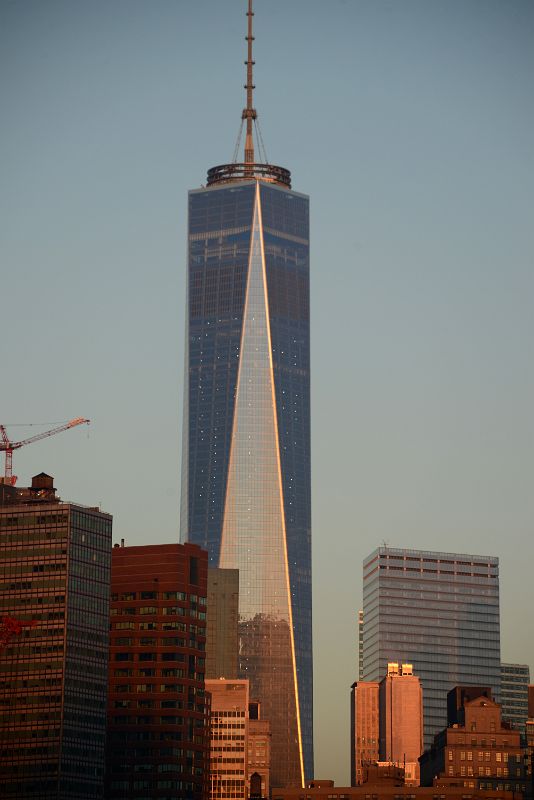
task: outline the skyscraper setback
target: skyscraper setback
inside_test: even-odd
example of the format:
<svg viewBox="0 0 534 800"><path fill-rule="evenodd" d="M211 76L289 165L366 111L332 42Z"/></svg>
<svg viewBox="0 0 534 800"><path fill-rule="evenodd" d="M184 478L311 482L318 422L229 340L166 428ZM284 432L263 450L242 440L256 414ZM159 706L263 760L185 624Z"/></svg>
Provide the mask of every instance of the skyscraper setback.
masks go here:
<svg viewBox="0 0 534 800"><path fill-rule="evenodd" d="M257 116L252 98L252 4L249 0L248 15L247 104L241 119L246 126L244 162L210 168L207 187L189 192L188 324L182 506L182 538L207 548L211 565L239 570L239 676L250 679L251 695L262 703L264 717L270 721L272 733L272 786L299 785L313 773L312 705L310 444L309 361L309 253L308 198L291 190L290 171L255 159L253 135Z"/></svg>

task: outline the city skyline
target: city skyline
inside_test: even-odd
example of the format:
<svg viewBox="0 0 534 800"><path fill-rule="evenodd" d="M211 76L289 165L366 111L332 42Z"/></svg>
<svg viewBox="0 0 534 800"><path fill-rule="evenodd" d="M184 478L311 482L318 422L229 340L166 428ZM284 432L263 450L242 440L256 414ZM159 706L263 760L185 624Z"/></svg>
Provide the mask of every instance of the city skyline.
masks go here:
<svg viewBox="0 0 534 800"><path fill-rule="evenodd" d="M527 566L532 559L532 398L531 240L528 230L532 193L531 95L533 11L529 3L498 4L353 3L274 3L257 6L259 109L269 160L291 165L296 187L313 196L313 431L317 775L348 776L348 691L356 675L356 614L361 602L360 562L385 538L392 546L492 553L501 559L502 660L534 665L533 644L523 641L533 597ZM86 438L80 431L33 446L14 455L21 486L43 468L58 477L65 497L98 502L115 517L115 536L135 544L177 541L180 381L170 366L181 362L186 189L201 180L207 163L230 160L236 133L235 116L226 112L229 86L240 86L241 69L234 42L242 37L242 4L198 3L193 9L161 2L156 12L142 3L82 6L55 2L3 5L1 12L4 180L2 190L5 312L4 363L10 365L10 391L4 395L2 423L53 422L84 413L94 421ZM330 690L328 651L341 657L335 696ZM140 476L151 504L130 501ZM210 43L200 56L197 42Z"/></svg>

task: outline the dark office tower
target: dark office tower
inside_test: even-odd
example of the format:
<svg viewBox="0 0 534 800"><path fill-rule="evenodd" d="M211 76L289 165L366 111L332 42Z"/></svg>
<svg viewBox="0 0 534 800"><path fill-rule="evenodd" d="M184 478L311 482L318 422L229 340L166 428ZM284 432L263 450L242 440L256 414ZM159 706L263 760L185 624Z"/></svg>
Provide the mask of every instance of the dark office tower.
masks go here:
<svg viewBox="0 0 534 800"><path fill-rule="evenodd" d="M530 670L528 665L505 663L501 663L501 694L502 720L510 723L524 734L525 725L528 717L528 689L530 681Z"/></svg>
<svg viewBox="0 0 534 800"><path fill-rule="evenodd" d="M239 569L240 678L249 678L251 695L262 703L264 717L270 721L272 733L272 786L303 785L304 776L313 776L311 578L309 344L309 251L308 198L291 190L289 170L254 160L253 131L256 113L252 105L252 13L250 0L248 18L247 105L242 115L246 130L244 162L214 167L208 171L207 187L189 193L189 244L187 390L185 422L185 483L182 501L183 538L207 548L211 565Z"/></svg>
<svg viewBox="0 0 534 800"><path fill-rule="evenodd" d="M0 796L17 800L102 800L104 788L104 763L109 625L109 598L112 518L96 509L65 502L56 497L52 478L42 473L33 479L31 489L1 486L0 517L0 617L3 634L0 650Z"/></svg>
<svg viewBox="0 0 534 800"><path fill-rule="evenodd" d="M167 544L113 548L112 556L108 723L106 762L106 800L158 798L182 800L205 800L207 790L209 733L204 677L207 587L207 554L195 545Z"/></svg>
<svg viewBox="0 0 534 800"><path fill-rule="evenodd" d="M500 642L498 558L381 547L365 559L363 570L364 614L364 680L379 680L384 673L388 662L400 661L412 664L414 672L419 676L423 689L424 745L430 747L434 734L446 726L447 692L456 685L491 687L496 699L500 699Z"/></svg>

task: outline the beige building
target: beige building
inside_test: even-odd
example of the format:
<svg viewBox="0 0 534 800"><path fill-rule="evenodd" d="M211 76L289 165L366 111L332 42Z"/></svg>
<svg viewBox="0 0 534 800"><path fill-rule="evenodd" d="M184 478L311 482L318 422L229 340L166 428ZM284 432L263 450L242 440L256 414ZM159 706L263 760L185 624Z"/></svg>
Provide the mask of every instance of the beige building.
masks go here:
<svg viewBox="0 0 534 800"><path fill-rule="evenodd" d="M210 770L209 775L209 800L248 800L249 797L264 798L269 796L270 758L270 727L268 721L261 720L259 703L249 701L249 680L232 680L221 678L206 680L206 690L211 696Z"/></svg>
<svg viewBox="0 0 534 800"><path fill-rule="evenodd" d="M365 765L379 761L379 682L367 682L359 681L351 686L351 785L355 786L360 785L364 782L364 773Z"/></svg>
<svg viewBox="0 0 534 800"><path fill-rule="evenodd" d="M379 694L380 722L380 760L402 765L405 770L406 785L419 786L419 758L423 750L423 702L422 689L419 678L413 674L412 665L389 662L387 674L380 683Z"/></svg>

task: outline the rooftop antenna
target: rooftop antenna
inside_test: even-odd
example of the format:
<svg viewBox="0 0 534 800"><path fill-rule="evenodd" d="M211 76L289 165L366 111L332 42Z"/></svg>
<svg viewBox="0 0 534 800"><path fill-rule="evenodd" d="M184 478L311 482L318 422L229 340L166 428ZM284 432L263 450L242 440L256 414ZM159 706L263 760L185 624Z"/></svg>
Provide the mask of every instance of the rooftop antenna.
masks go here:
<svg viewBox="0 0 534 800"><path fill-rule="evenodd" d="M255 88L253 81L253 67L256 63L253 59L253 43L255 38L253 34L253 0L247 0L248 6L247 15L247 34L245 38L247 42L246 79L246 105L242 112L240 127L231 164L223 164L210 168L208 172L207 185L211 186L215 184L228 183L257 179L291 188L291 174L289 170L269 163L258 121L258 115L253 103L253 92ZM239 153L243 132L245 128L244 157L243 162L238 162ZM254 138L255 133L257 148L255 153Z"/></svg>
<svg viewBox="0 0 534 800"><path fill-rule="evenodd" d="M242 115L242 120L246 120L246 133L244 153L244 160L245 164L250 165L254 164L255 157L254 153L253 126L254 122L257 118L257 113L253 105L253 91L255 87L253 83L253 66L255 63L252 57L253 45L254 38L253 33L253 19L254 13L252 9L252 0L248 0L248 9L247 13L248 21L248 29L246 39L248 46L247 60L245 63L247 67L247 82L244 87L246 90L246 106L243 110Z"/></svg>

